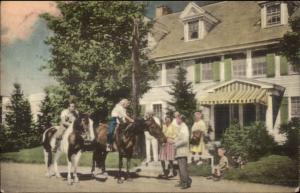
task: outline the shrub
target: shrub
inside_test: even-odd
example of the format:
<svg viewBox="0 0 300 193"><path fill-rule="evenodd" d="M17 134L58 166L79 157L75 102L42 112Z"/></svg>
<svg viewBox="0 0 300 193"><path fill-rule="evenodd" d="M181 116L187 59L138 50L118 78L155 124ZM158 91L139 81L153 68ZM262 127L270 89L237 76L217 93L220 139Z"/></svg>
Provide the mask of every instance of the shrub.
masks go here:
<svg viewBox="0 0 300 193"><path fill-rule="evenodd" d="M286 140L283 145L280 146L281 152L285 155L287 155L296 160L298 157L299 159L299 153L297 148L299 147L299 135L300 123L300 119L298 118L293 118L291 121L286 124L282 124L279 129L279 132L284 135L286 136Z"/></svg>
<svg viewBox="0 0 300 193"><path fill-rule="evenodd" d="M261 158L259 161L254 162L250 162L245 165L243 169L237 168L230 169L224 176L225 179L245 181L260 183L273 184L283 185L296 186L298 182L298 170L296 161L293 160L286 156L270 155L271 156Z"/></svg>
<svg viewBox="0 0 300 193"><path fill-rule="evenodd" d="M275 146L275 142L272 136L268 132L263 122L257 122L250 125L251 126L241 127L240 125L236 124L231 125L225 132L222 140L222 144L227 151L227 155L233 156L240 155L243 159L252 160L256 160L265 155L271 152L274 146Z"/></svg>
<svg viewBox="0 0 300 193"><path fill-rule="evenodd" d="M189 165L188 168L189 174L192 176L202 176L206 177L211 175L211 166L209 164L205 163L198 166L196 165Z"/></svg>

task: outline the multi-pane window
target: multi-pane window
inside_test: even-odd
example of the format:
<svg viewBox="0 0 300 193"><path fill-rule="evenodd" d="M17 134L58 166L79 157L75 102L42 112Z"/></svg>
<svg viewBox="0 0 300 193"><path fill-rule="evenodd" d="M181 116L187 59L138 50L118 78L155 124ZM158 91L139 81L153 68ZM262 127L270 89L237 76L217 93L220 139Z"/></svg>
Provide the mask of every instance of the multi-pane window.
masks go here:
<svg viewBox="0 0 300 193"><path fill-rule="evenodd" d="M266 12L267 25L269 26L279 24L281 23L281 15L280 4L276 4L274 5L270 5L266 7L267 13Z"/></svg>
<svg viewBox="0 0 300 193"><path fill-rule="evenodd" d="M205 58L197 59L196 62L195 60L196 64L201 64L201 73L200 71L201 79L202 81L211 80L213 80L213 76L214 70L213 66L215 61L220 61L220 58L218 57L209 57Z"/></svg>
<svg viewBox="0 0 300 193"><path fill-rule="evenodd" d="M246 58L245 54L237 54L232 56L232 70L233 74L232 72L234 78L243 77L247 76L246 75Z"/></svg>
<svg viewBox="0 0 300 193"><path fill-rule="evenodd" d="M194 20L196 21L192 21L188 22L188 34L189 40L194 39L198 39L199 33L199 20Z"/></svg>
<svg viewBox="0 0 300 193"><path fill-rule="evenodd" d="M153 104L153 112L155 116L161 119L162 117L162 104Z"/></svg>
<svg viewBox="0 0 300 193"><path fill-rule="evenodd" d="M206 63L202 64L202 80L213 80L213 70L212 63Z"/></svg>
<svg viewBox="0 0 300 193"><path fill-rule="evenodd" d="M266 57L266 53L262 51L257 51L259 52L253 52L252 63L252 68L254 77L255 76L265 75L266 74L267 66Z"/></svg>
<svg viewBox="0 0 300 193"><path fill-rule="evenodd" d="M174 81L176 78L177 68L179 64L177 63L179 62L170 62L172 63L167 63L166 66L166 80L167 84L171 84L173 80Z"/></svg>
<svg viewBox="0 0 300 193"><path fill-rule="evenodd" d="M291 117L300 117L300 97L291 97Z"/></svg>

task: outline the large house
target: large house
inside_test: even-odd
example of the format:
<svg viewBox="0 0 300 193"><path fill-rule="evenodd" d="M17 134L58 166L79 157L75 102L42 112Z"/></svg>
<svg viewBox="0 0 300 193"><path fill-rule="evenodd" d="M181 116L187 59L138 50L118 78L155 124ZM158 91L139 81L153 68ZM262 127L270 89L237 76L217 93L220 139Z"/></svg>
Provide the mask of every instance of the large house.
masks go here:
<svg viewBox="0 0 300 193"><path fill-rule="evenodd" d="M161 68L157 80L152 82L152 88L141 98L141 103L146 111L152 111L161 118L166 114L167 102L172 99L168 93L171 81L175 78L178 65L184 66L188 70L187 78L193 85L199 105L204 114L205 121L212 126L214 131L213 138L218 141L227 127L235 120L242 125L247 125L255 121L264 121L268 130L278 140L282 139L278 132L278 126L294 117L300 117L300 78L299 71L287 62L286 58L280 55L278 51L279 41L289 29L288 19L300 13L299 2L295 1L225 1L203 6L193 2L189 3L181 12L174 13L166 6L157 7L154 26L148 40L151 51L150 56Z"/></svg>

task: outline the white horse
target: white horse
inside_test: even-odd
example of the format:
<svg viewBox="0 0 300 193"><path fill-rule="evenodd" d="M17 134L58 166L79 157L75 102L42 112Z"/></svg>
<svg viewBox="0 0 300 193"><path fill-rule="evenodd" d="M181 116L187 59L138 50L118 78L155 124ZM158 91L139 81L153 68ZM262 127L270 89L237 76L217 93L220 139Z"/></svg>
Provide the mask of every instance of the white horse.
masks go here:
<svg viewBox="0 0 300 193"><path fill-rule="evenodd" d="M53 166L56 177L61 177L59 170L58 172L58 167L57 163L61 155L64 153L67 155L68 171L67 180L69 184L80 182L77 175L77 171L78 163L80 159L82 151L84 147L84 140L82 135L88 133L88 140L93 141L94 139L93 121L87 115L83 114L76 118L75 120L66 130L63 135L59 146L54 154ZM43 142L44 152L45 164L47 168L47 176L50 177L53 175L51 171L52 161L52 150L54 147L55 143L53 143L55 135L54 135L58 130L58 126L52 127L46 130L43 134ZM73 172L74 181L72 180L71 173L72 168L74 169Z"/></svg>

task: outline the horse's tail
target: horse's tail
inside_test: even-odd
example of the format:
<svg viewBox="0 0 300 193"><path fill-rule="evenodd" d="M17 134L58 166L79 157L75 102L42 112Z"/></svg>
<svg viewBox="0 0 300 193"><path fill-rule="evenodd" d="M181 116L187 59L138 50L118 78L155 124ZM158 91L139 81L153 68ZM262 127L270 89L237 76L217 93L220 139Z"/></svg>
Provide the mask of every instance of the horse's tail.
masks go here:
<svg viewBox="0 0 300 193"><path fill-rule="evenodd" d="M46 130L45 131L43 134L42 142L42 146L43 146L46 152L50 153L51 151L51 146L50 142L52 138L56 131L57 130L53 127L50 128Z"/></svg>

